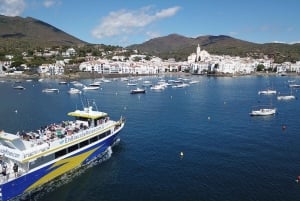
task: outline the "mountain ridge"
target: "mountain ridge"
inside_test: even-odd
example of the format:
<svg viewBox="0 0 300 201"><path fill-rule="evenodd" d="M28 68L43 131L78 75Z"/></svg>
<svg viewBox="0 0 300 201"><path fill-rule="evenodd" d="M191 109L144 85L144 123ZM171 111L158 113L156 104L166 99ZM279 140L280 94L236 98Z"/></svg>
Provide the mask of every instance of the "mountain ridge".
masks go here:
<svg viewBox="0 0 300 201"><path fill-rule="evenodd" d="M166 57L170 55L178 59L187 58L187 56L194 52L195 52L197 45L199 44L201 48L206 50L211 54L223 55L238 56L244 57L249 56L258 58L262 58L266 55L279 61L289 58L288 60L293 61L300 60L300 43L293 44L273 43L268 43L260 44L242 40L238 39L226 35L212 36L214 35L199 36L195 38L187 37L181 35L175 34L171 34L169 35L160 37L149 40L141 44L136 44L126 47L133 50L134 49L151 54L162 57Z"/></svg>
<svg viewBox="0 0 300 201"><path fill-rule="evenodd" d="M60 46L72 46L83 45L87 44L87 43L47 23L37 19L30 17L23 18L18 16L14 17L8 17L0 14L0 43L2 47L6 49L13 48L29 47L33 47Z"/></svg>
<svg viewBox="0 0 300 201"><path fill-rule="evenodd" d="M177 61L186 59L191 53L195 52L197 45L199 44L201 48L206 50L211 54L237 56L243 57L250 56L256 58L264 58L266 55L271 58L274 58L276 62L293 61L291 62L300 61L300 43L295 44L269 43L260 44L238 39L226 35L212 36L214 35L199 36L195 38L188 37L173 33L168 35L151 39L140 44L135 44L125 47L131 50L139 50L140 53L158 56L164 59L175 58ZM11 17L0 15L0 53L2 52L26 51L33 48L58 47L66 46L79 47L89 45L97 45L95 44L90 44L71 35L43 21L30 17L23 18L18 16L14 17Z"/></svg>

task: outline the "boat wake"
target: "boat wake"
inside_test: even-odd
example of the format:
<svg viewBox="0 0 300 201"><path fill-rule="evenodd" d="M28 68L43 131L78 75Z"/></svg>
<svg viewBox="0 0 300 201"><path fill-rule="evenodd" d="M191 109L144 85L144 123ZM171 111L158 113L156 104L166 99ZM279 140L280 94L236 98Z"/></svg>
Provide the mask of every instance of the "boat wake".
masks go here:
<svg viewBox="0 0 300 201"><path fill-rule="evenodd" d="M67 173L52 181L51 181L44 185L40 187L35 189L35 190L19 196L11 200L16 201L21 201L19 200L26 201L37 201L39 200L48 193L53 191L58 188L70 182L76 177L80 176L82 174L88 169L100 164L111 158L113 152L111 146L109 146L105 151L98 155L95 159L91 161L86 165L73 170Z"/></svg>

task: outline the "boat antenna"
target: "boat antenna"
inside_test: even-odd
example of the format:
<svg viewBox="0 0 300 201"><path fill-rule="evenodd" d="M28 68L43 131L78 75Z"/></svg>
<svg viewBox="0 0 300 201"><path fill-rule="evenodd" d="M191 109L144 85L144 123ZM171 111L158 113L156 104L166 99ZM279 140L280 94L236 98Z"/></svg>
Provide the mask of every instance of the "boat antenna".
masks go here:
<svg viewBox="0 0 300 201"><path fill-rule="evenodd" d="M93 99L93 106L95 107L96 111L99 111L96 103L95 99Z"/></svg>
<svg viewBox="0 0 300 201"><path fill-rule="evenodd" d="M87 107L89 108L90 106L89 100L86 98Z"/></svg>

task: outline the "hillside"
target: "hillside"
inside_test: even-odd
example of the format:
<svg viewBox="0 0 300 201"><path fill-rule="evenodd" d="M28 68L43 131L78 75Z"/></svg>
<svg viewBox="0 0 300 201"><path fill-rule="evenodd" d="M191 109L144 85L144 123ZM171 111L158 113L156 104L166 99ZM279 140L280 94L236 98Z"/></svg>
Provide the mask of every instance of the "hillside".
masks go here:
<svg viewBox="0 0 300 201"><path fill-rule="evenodd" d="M7 51L18 48L19 50L26 49L37 47L42 47L65 46L75 46L85 44L87 43L70 35L61 30L42 21L29 17L25 18L19 17L9 17L0 15L0 49L3 48L2 50Z"/></svg>
<svg viewBox="0 0 300 201"><path fill-rule="evenodd" d="M275 58L278 62L287 61L285 60L293 61L300 60L300 44L292 44L294 45L276 43L258 44L245 41L222 35L218 36L202 36L195 38L190 38L182 36L176 34L172 34L167 36L155 38L145 42L146 43L132 45L127 48L134 50L136 49L141 52L166 58L173 57L177 60L185 60L190 53L194 53L198 44L202 47L200 48L206 50L211 54L223 55L240 56L244 57L249 56L260 58L264 55Z"/></svg>
<svg viewBox="0 0 300 201"><path fill-rule="evenodd" d="M257 58L262 58L265 54L275 59L275 62L294 61L300 61L300 43L291 45L287 44L273 43L259 44L241 40L224 35L216 36L207 35L194 38L187 37L176 34L172 34L167 36L152 39L141 44L137 44L126 47L132 50L138 50L143 53L160 57L164 59L171 58L175 58L177 61L182 60L186 60L189 55L195 51L198 44L200 44L201 48L206 50L211 54L224 55L239 56L243 57L250 56ZM29 17L25 18L19 17L9 17L0 15L0 53L4 54L9 52L24 51L32 50L34 48L54 47L71 46L75 47L87 45L91 45L45 22ZM115 48L112 46L106 46L109 48Z"/></svg>

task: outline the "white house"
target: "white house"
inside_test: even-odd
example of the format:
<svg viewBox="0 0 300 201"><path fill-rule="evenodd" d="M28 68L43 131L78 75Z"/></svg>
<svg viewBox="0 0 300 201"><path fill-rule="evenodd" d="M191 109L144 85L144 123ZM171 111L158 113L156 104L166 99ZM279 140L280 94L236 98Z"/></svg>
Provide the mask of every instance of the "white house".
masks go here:
<svg viewBox="0 0 300 201"><path fill-rule="evenodd" d="M39 74L50 75L63 75L64 73L64 65L63 65L59 62L58 62L54 64L43 64L37 68L39 69L37 70Z"/></svg>
<svg viewBox="0 0 300 201"><path fill-rule="evenodd" d="M69 48L65 51L67 52L62 52L62 56L65 57L69 57L77 55L76 54L76 52L74 48Z"/></svg>

